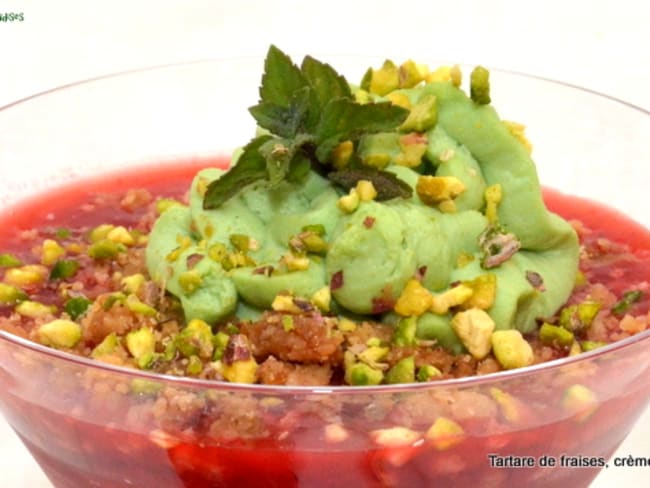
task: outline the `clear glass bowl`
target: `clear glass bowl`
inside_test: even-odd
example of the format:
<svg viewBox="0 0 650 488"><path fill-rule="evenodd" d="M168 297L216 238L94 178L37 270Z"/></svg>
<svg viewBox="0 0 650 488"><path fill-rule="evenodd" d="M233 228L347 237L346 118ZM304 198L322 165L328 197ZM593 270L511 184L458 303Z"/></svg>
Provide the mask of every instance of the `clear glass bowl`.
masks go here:
<svg viewBox="0 0 650 488"><path fill-rule="evenodd" d="M623 341L573 358L515 371L453 381L385 387L295 388L239 385L151 375L73 357L0 332L0 409L53 483L60 487L115 486L452 486L587 486L602 467L540 467L540 457L590 457L608 459L644 410L650 394L650 330ZM174 162L225 155L248 138L255 128L246 108L256 102L261 59L236 59L184 64L127 73L60 88L8 106L0 112L0 203L5 212L16 202L69 181L140 165L154 176L159 169ZM542 182L554 188L607 203L649 227L650 217L643 204L650 173L637 170L650 162L650 116L642 110L583 89L513 73L492 72L492 100L503 118L526 123ZM376 59L341 58L329 60L352 80L360 79L366 66L378 64ZM490 456L533 456L536 467L504 470L490 465ZM461 425L464 433L430 440L424 433L440 417ZM587 386L595 395L594 402L566 402L566 391L574 385ZM231 426L250 425L248 437L233 437ZM501 404L491 399L505 392Z"/></svg>

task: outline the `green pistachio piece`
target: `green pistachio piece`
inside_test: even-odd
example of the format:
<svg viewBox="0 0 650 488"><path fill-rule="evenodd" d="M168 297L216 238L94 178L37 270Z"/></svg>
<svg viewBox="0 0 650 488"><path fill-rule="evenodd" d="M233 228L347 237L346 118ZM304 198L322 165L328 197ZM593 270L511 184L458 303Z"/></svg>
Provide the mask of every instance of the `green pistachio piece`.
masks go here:
<svg viewBox="0 0 650 488"><path fill-rule="evenodd" d="M385 375L385 382L389 384L394 384L413 383L415 380L415 364L414 357L410 356L401 360L392 367Z"/></svg>
<svg viewBox="0 0 650 488"><path fill-rule="evenodd" d="M574 341L574 334L563 327L553 325L545 322L540 328L539 333L539 337L542 342L547 345L551 345L556 344L565 347L570 347Z"/></svg>
<svg viewBox="0 0 650 488"><path fill-rule="evenodd" d="M80 325L69 320L62 319L58 319L41 325L38 329L38 336L41 343L60 349L67 348L72 348L81 340L81 329Z"/></svg>
<svg viewBox="0 0 650 488"><path fill-rule="evenodd" d="M155 349L155 337L152 330L147 327L143 327L137 330L129 332L126 337L126 346L128 351L136 360L140 369L145 369L152 362Z"/></svg>
<svg viewBox="0 0 650 488"><path fill-rule="evenodd" d="M399 346L413 346L416 342L417 317L413 316L411 317L403 318L397 323L392 340L394 345Z"/></svg>
<svg viewBox="0 0 650 488"><path fill-rule="evenodd" d="M12 305L27 299L28 295L17 287L3 283L0 283L0 305Z"/></svg>

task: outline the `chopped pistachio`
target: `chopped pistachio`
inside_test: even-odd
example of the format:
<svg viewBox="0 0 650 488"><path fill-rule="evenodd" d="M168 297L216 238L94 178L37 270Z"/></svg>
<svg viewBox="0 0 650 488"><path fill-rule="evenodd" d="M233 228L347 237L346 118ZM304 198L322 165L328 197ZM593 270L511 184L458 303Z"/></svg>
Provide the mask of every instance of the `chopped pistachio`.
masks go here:
<svg viewBox="0 0 650 488"><path fill-rule="evenodd" d="M571 345L569 349L569 356L574 356L578 355L583 352L582 348L579 342L574 340Z"/></svg>
<svg viewBox="0 0 650 488"><path fill-rule="evenodd" d="M391 61L387 59L379 70L370 70L370 79L368 85L368 92L382 96L383 96L396 89L399 87L399 68Z"/></svg>
<svg viewBox="0 0 650 488"><path fill-rule="evenodd" d="M308 269L310 261L308 257L304 256L297 256L292 253L288 253L283 256L280 263L284 264L289 271L300 271Z"/></svg>
<svg viewBox="0 0 650 488"><path fill-rule="evenodd" d="M323 254L328 250L328 245L326 241L319 235L311 231L302 231L297 237L301 240L305 247L306 251L313 253L319 254Z"/></svg>
<svg viewBox="0 0 650 488"><path fill-rule="evenodd" d="M184 356L188 358L194 355L198 355L199 357L208 359L213 357L214 348L213 339L213 334L210 325L203 321L198 319L192 319L186 326L175 338L175 344L178 351Z"/></svg>
<svg viewBox="0 0 650 488"><path fill-rule="evenodd" d="M551 345L555 344L564 347L570 347L574 342L574 333L563 327L557 326L547 323L543 323L539 330L539 337L542 342L547 345Z"/></svg>
<svg viewBox="0 0 650 488"><path fill-rule="evenodd" d="M347 195L345 195L339 198L337 204L342 211L346 213L351 213L355 211L359 205L360 201L360 197L357 190L354 188L352 188Z"/></svg>
<svg viewBox="0 0 650 488"><path fill-rule="evenodd" d="M512 424L516 424L522 422L522 405L517 399L508 393L498 388L494 387L490 389L490 394L499 406L501 413L506 420Z"/></svg>
<svg viewBox="0 0 650 488"><path fill-rule="evenodd" d="M214 243L208 250L208 256L214 261L224 266L224 264L228 258L228 250L224 243Z"/></svg>
<svg viewBox="0 0 650 488"><path fill-rule="evenodd" d="M100 343L92 350L91 355L92 358L97 359L114 353L120 343L115 333L111 333L104 338L101 343Z"/></svg>
<svg viewBox="0 0 650 488"><path fill-rule="evenodd" d="M12 305L27 299L28 295L20 289L18 287L0 282L0 305Z"/></svg>
<svg viewBox="0 0 650 488"><path fill-rule="evenodd" d="M411 88L423 81L425 74L429 71L426 67L419 65L413 60L409 59L400 65L399 70L399 88Z"/></svg>
<svg viewBox="0 0 650 488"><path fill-rule="evenodd" d="M182 272L178 277L178 282L185 294L190 295L200 288L202 284L202 279L201 275L197 269L193 269L186 271Z"/></svg>
<svg viewBox="0 0 650 488"><path fill-rule="evenodd" d="M285 332L289 332L295 329L295 326L293 318L291 315L283 315L282 318L282 322L283 328Z"/></svg>
<svg viewBox="0 0 650 488"><path fill-rule="evenodd" d="M416 191L422 202L428 205L436 205L448 200L452 200L462 193L466 188L460 179L453 176L440 176L420 175L416 184Z"/></svg>
<svg viewBox="0 0 650 488"><path fill-rule="evenodd" d="M16 267L22 265L22 261L13 255L5 253L0 255L0 268Z"/></svg>
<svg viewBox="0 0 650 488"><path fill-rule="evenodd" d="M406 318L402 318L397 324L394 331L392 339L393 344L397 346L412 346L416 344L417 317L411 316Z"/></svg>
<svg viewBox="0 0 650 488"><path fill-rule="evenodd" d="M459 312L454 315L451 321L451 325L456 334L472 356L479 360L485 358L489 353L491 349L491 339L495 324L491 317L483 310L478 308L472 308L465 311Z"/></svg>
<svg viewBox="0 0 650 488"><path fill-rule="evenodd" d="M163 383L156 382L142 378L134 378L131 383L131 391L136 394L141 395L152 395L160 391L163 387Z"/></svg>
<svg viewBox="0 0 650 488"><path fill-rule="evenodd" d="M91 303L87 298L82 296L78 296L69 299L64 305L64 311L74 320L82 316L87 310Z"/></svg>
<svg viewBox="0 0 650 488"><path fill-rule="evenodd" d="M137 294L144 284L145 282L145 277L141 273L137 273L132 275L127 276L121 279L120 283L124 292L131 294Z"/></svg>
<svg viewBox="0 0 650 488"><path fill-rule="evenodd" d="M460 87L460 86L462 82L462 73L459 65L455 65L451 67L450 72L450 80L455 87Z"/></svg>
<svg viewBox="0 0 650 488"><path fill-rule="evenodd" d="M422 159L425 154L427 147L426 140L419 142L413 142L413 138L410 138L411 134L408 134L399 138L400 153L395 158L395 162L397 165L414 168L422 164Z"/></svg>
<svg viewBox="0 0 650 488"><path fill-rule="evenodd" d="M517 237L512 233L507 232L499 226L494 224L488 224L485 230L479 236L478 242L483 254L481 262L481 266L485 269L490 269L499 266L511 258L521 248L521 243Z"/></svg>
<svg viewBox="0 0 650 488"><path fill-rule="evenodd" d="M416 279L412 279L407 282L394 307L395 312L403 316L420 316L432 306L433 300L432 294Z"/></svg>
<svg viewBox="0 0 650 488"><path fill-rule="evenodd" d="M203 364L200 358L196 355L192 355L189 359L186 369L187 374L194 375L198 375L202 372L203 368Z"/></svg>
<svg viewBox="0 0 650 488"><path fill-rule="evenodd" d="M181 203L174 199L168 198L161 198L156 201L156 212L160 215L170 208L177 205L181 205Z"/></svg>
<svg viewBox="0 0 650 488"><path fill-rule="evenodd" d="M162 343L164 346L164 350L161 356L163 360L167 361L171 361L177 358L177 347L174 338L168 337L163 340Z"/></svg>
<svg viewBox="0 0 650 488"><path fill-rule="evenodd" d="M24 300L17 304L15 308L16 313L20 314L20 315L29 317L34 318L50 315L56 312L56 306L52 305L47 305L34 301L28 300Z"/></svg>
<svg viewBox="0 0 650 488"><path fill-rule="evenodd" d="M425 434L425 438L438 450L446 450L461 442L464 438L464 429L458 423L451 419L446 417L438 417Z"/></svg>
<svg viewBox="0 0 650 488"><path fill-rule="evenodd" d="M224 332L220 331L213 336L213 347L214 345L213 360L216 361L222 359L224 353L229 341L230 336Z"/></svg>
<svg viewBox="0 0 650 488"><path fill-rule="evenodd" d="M596 341L582 341L580 344L581 348L583 352L587 352L608 345L606 342Z"/></svg>
<svg viewBox="0 0 650 488"><path fill-rule="evenodd" d="M411 445L417 442L422 437L419 433L411 429L404 427L393 427L371 431L370 435L375 442L376 443L382 446L389 447L394 447L407 445Z"/></svg>
<svg viewBox="0 0 650 488"><path fill-rule="evenodd" d="M558 324L571 332L580 332L590 327L595 317L600 310L601 306L600 302L589 301L585 301L580 303L564 307L560 312Z"/></svg>
<svg viewBox="0 0 650 488"><path fill-rule="evenodd" d="M367 364L363 363L356 363L346 369L346 379L349 384L355 386L366 386L377 385L381 383L384 375L381 370L373 368Z"/></svg>
<svg viewBox="0 0 650 488"><path fill-rule="evenodd" d="M54 265L50 273L49 280L66 279L70 278L74 276L78 270L80 266L79 262L74 260L58 260Z"/></svg>
<svg viewBox="0 0 650 488"><path fill-rule="evenodd" d="M413 383L415 380L415 362L413 356L409 356L399 361L386 373L385 378L386 383L391 384L396 384Z"/></svg>
<svg viewBox="0 0 650 488"><path fill-rule="evenodd" d="M312 232L320 236L324 236L326 232L326 231L325 227L321 224L309 224L302 227L301 231L306 232Z"/></svg>
<svg viewBox="0 0 650 488"><path fill-rule="evenodd" d="M372 182L368 180L359 180L356 185L356 190L358 194L360 201L365 202L373 200L377 196L377 192Z"/></svg>
<svg viewBox="0 0 650 488"><path fill-rule="evenodd" d="M234 248L242 252L248 252L251 248L251 239L249 236L242 234L231 234L229 237L230 242Z"/></svg>
<svg viewBox="0 0 650 488"><path fill-rule="evenodd" d="M494 354L500 365L505 369L513 369L528 366L532 364L534 360L534 354L531 346L523 337L521 333L517 330L512 329L510 330L499 330L492 333L491 341Z"/></svg>
<svg viewBox="0 0 650 488"><path fill-rule="evenodd" d="M241 334L230 336L229 341L223 356L221 372L226 379L231 382L242 383L254 383L256 379L258 366L250 351L250 345L246 337Z"/></svg>
<svg viewBox="0 0 650 488"><path fill-rule="evenodd" d="M72 321L63 319L58 319L53 321L43 324L38 328L37 332L41 343L57 348L72 348L81 340L81 329L80 325Z"/></svg>
<svg viewBox="0 0 650 488"><path fill-rule="evenodd" d="M331 303L331 290L329 286L324 286L318 290L312 295L311 300L314 305L320 310L324 312L329 312Z"/></svg>
<svg viewBox="0 0 650 488"><path fill-rule="evenodd" d="M385 97L393 104L409 110L411 109L412 105L409 98L403 93L399 92L391 92Z"/></svg>
<svg viewBox="0 0 650 488"><path fill-rule="evenodd" d="M90 257L94 259L110 259L115 257L121 252L125 250L123 245L115 242L108 239L104 239L95 242L90 246L88 248L87 252Z"/></svg>
<svg viewBox="0 0 650 488"><path fill-rule="evenodd" d="M362 158L364 165L373 167L378 169L382 169L386 167L390 163L391 159L390 154L384 153L371 153L366 155Z"/></svg>
<svg viewBox="0 0 650 488"><path fill-rule="evenodd" d="M462 284L471 288L473 291L472 295L461 305L461 308L478 308L483 310L487 310L491 308L496 297L497 281L496 275L492 273L487 273L478 276L472 280L463 281Z"/></svg>
<svg viewBox="0 0 650 488"><path fill-rule="evenodd" d="M332 163L336 169L341 169L345 167L348 163L351 157L354 152L354 146L352 141L348 140L340 143L333 149L332 154Z"/></svg>
<svg viewBox="0 0 650 488"><path fill-rule="evenodd" d="M436 377L442 376L442 372L439 369L432 365L423 365L418 369L416 377L418 382L426 382Z"/></svg>
<svg viewBox="0 0 650 488"><path fill-rule="evenodd" d="M143 302L134 294L130 294L126 297L125 304L126 306L131 312L147 316L157 316L157 310Z"/></svg>
<svg viewBox="0 0 650 488"><path fill-rule="evenodd" d="M344 332L351 332L355 330L357 326L356 322L353 321L347 318L339 318L338 323L338 329Z"/></svg>
<svg viewBox="0 0 650 488"><path fill-rule="evenodd" d="M126 295L120 292L116 292L109 295L106 299L103 304L103 310L107 311L111 309L116 303L123 304L126 299Z"/></svg>
<svg viewBox="0 0 650 488"><path fill-rule="evenodd" d="M364 89L360 88L356 90L355 90L353 94L356 103L362 104L366 104L370 102L371 100L369 92Z"/></svg>
<svg viewBox="0 0 650 488"><path fill-rule="evenodd" d="M425 76L426 83L451 81L451 66L440 66L433 71L429 73Z"/></svg>
<svg viewBox="0 0 650 488"><path fill-rule="evenodd" d="M37 284L43 282L49 271L44 266L38 265L25 265L20 267L8 269L5 273L4 280L7 284L18 286L27 286Z"/></svg>
<svg viewBox="0 0 650 488"><path fill-rule="evenodd" d="M501 184L497 183L487 187L484 192L484 196L486 204L485 211L485 216L489 223L493 224L497 222L498 218L498 214L497 212L498 206L502 199L502 189Z"/></svg>
<svg viewBox="0 0 650 488"><path fill-rule="evenodd" d="M580 422L586 420L594 412L598 405L598 400L596 394L586 386L579 384L575 384L568 387L565 391L562 398L562 406L573 415L576 420Z"/></svg>
<svg viewBox="0 0 650 488"><path fill-rule="evenodd" d="M371 347L378 347L382 345L382 342L380 338L378 337L370 337L366 342L366 346Z"/></svg>
<svg viewBox="0 0 650 488"><path fill-rule="evenodd" d="M525 134L525 126L522 124L516 122L503 120L503 123L511 134L525 147L529 154L532 152L532 144L528 139Z"/></svg>
<svg viewBox="0 0 650 488"><path fill-rule="evenodd" d="M124 226L118 226L111 229L107 234L105 238L117 244L121 244L127 246L131 246L135 244L135 239L131 234Z"/></svg>
<svg viewBox="0 0 650 488"><path fill-rule="evenodd" d="M436 294L432 295L432 300L431 311L436 314L442 315L447 313L450 308L461 305L474 294L474 290L470 287L464 284L460 284L451 288L448 290L440 294Z"/></svg>
<svg viewBox="0 0 650 488"><path fill-rule="evenodd" d="M106 239L108 234L114 227L113 225L109 224L103 224L98 226L91 230L89 236L89 240L92 244L100 241Z"/></svg>
<svg viewBox="0 0 650 488"><path fill-rule="evenodd" d="M65 255L66 252L64 248L55 241L50 239L45 239L42 245L41 254L41 264L48 266L52 265L60 258Z"/></svg>
<svg viewBox="0 0 650 488"><path fill-rule="evenodd" d="M301 312L300 308L296 305L294 301L292 296L288 295L277 295L274 299L272 303L271 308L275 311L280 312L284 312L293 313L297 314Z"/></svg>
<svg viewBox="0 0 650 488"><path fill-rule="evenodd" d="M144 369L140 364L140 360L144 358L145 362L148 361L155 351L155 337L153 331L147 327L141 327L143 328L129 332L126 336L125 341L126 347L129 352L136 360L141 368Z"/></svg>
<svg viewBox="0 0 650 488"><path fill-rule="evenodd" d="M476 103L480 105L485 105L491 102L490 94L489 71L485 68L481 66L478 66L473 69L470 75L470 98Z"/></svg>
<svg viewBox="0 0 650 488"><path fill-rule="evenodd" d="M621 315L628 311L632 305L640 300L643 296L643 292L639 290L633 290L624 293L620 301L613 306L611 310L613 314L617 315Z"/></svg>
<svg viewBox="0 0 650 488"><path fill-rule="evenodd" d="M418 132L426 132L437 124L438 114L436 99L435 95L425 95L419 99L415 105L411 109L410 113L400 127L400 131L407 132L413 131Z"/></svg>
<svg viewBox="0 0 650 488"><path fill-rule="evenodd" d="M357 358L362 362L374 368L383 368L379 363L384 360L387 356L389 352L389 348L376 345L372 345L357 355Z"/></svg>

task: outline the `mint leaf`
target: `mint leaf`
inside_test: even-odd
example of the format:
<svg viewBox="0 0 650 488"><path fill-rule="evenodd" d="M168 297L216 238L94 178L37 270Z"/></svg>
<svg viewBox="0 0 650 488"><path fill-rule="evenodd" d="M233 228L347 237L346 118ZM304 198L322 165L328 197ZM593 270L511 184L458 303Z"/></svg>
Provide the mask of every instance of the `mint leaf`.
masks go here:
<svg viewBox="0 0 650 488"><path fill-rule="evenodd" d="M216 208L235 195L244 187L256 181L267 178L267 171L266 160L259 150L261 146L273 137L266 135L255 138L244 147L243 152L235 165L219 178L209 184L203 202L203 208L207 210Z"/></svg>
<svg viewBox="0 0 650 488"><path fill-rule="evenodd" d="M294 137L304 125L309 105L310 91L309 87L303 87L294 92L288 105L284 106L271 102L263 102L255 106L249 108L249 111L260 126L281 137Z"/></svg>
<svg viewBox="0 0 650 488"><path fill-rule="evenodd" d="M294 156L296 148L292 140L274 138L265 142L259 149L259 151L265 159L267 175L271 188L277 187L285 178L290 168L290 163Z"/></svg>
<svg viewBox="0 0 650 488"><path fill-rule="evenodd" d="M306 134L300 134L292 139L288 139L274 138L267 141L259 148L259 152L265 157L268 178L271 188L275 188L291 174L293 178L299 177L300 173L304 172L304 162L309 162L302 152L302 146L312 141L312 137ZM302 169L293 166L303 165Z"/></svg>
<svg viewBox="0 0 650 488"><path fill-rule="evenodd" d="M328 160L332 150L338 143L348 139L354 140L365 134L374 133L393 130L403 122L409 114L408 110L390 103L376 103L360 104L348 99L337 99L330 101L324 108L316 132L316 137L319 146L315 154L319 161L324 162Z"/></svg>
<svg viewBox="0 0 650 488"><path fill-rule="evenodd" d="M271 45L267 53L265 61L265 71L262 78L262 83L259 91L261 102L267 102L286 107L290 104L295 92L304 87L308 86L300 70L291 60L292 59L275 46Z"/></svg>
<svg viewBox="0 0 650 488"><path fill-rule="evenodd" d="M334 147L346 139L355 142L364 134L395 130L408 116L409 111L389 103L363 104L356 103L346 80L329 65L308 56L303 59L300 69L281 49L271 45L264 64L259 103L248 110L260 126L269 131L269 135L256 138L247 145L238 163L219 179L209 185L203 203L205 209L216 208L240 191L244 186L261 179L268 179L270 188L276 187L283 181L299 181L312 169L324 175L332 169L331 155ZM411 188L392 174L369 169L366 173L359 166L358 156L353 153L350 165L353 169L335 173L332 181L343 185L363 179L372 180L380 194L379 198L387 199L411 194Z"/></svg>
<svg viewBox="0 0 650 488"><path fill-rule="evenodd" d="M302 152L298 152L294 157L291 163L289 171L286 176L287 180L294 183L303 180L307 175L311 169L311 162Z"/></svg>
<svg viewBox="0 0 650 488"><path fill-rule="evenodd" d="M302 74L313 90L321 110L330 100L338 98L352 98L352 94L349 85L343 76L339 75L330 65L322 62L310 56L306 56L303 60L301 67Z"/></svg>
<svg viewBox="0 0 650 488"><path fill-rule="evenodd" d="M377 200L381 201L399 197L404 198L410 198L412 194L412 189L407 183L400 179L393 173L369 167L361 167L357 168L348 168L327 174L330 180L348 190L355 187L359 180L367 180L372 182L377 192Z"/></svg>

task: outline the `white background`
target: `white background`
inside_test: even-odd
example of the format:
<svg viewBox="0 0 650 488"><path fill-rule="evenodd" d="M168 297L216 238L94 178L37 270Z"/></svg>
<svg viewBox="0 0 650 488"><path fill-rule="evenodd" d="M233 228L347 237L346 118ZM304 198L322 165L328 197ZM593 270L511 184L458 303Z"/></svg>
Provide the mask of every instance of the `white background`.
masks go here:
<svg viewBox="0 0 650 488"><path fill-rule="evenodd" d="M357 54L404 58L446 60L530 73L593 89L650 110L650 11L643 0L593 1L506 1L502 0L472 1L455 0L418 2L402 0L302 2L282 1L124 1L98 2L63 0L55 1L0 1L0 13L23 12L24 22L0 23L0 107L18 99L60 85L117 71L187 60L264 54L270 42L293 54ZM3 486L20 487L50 486L6 424L0 418L0 470ZM592 486L600 488L624 483L629 488L647 486L648 468L609 468ZM650 414L646 414L628 440L621 447L618 454L650 457Z"/></svg>

